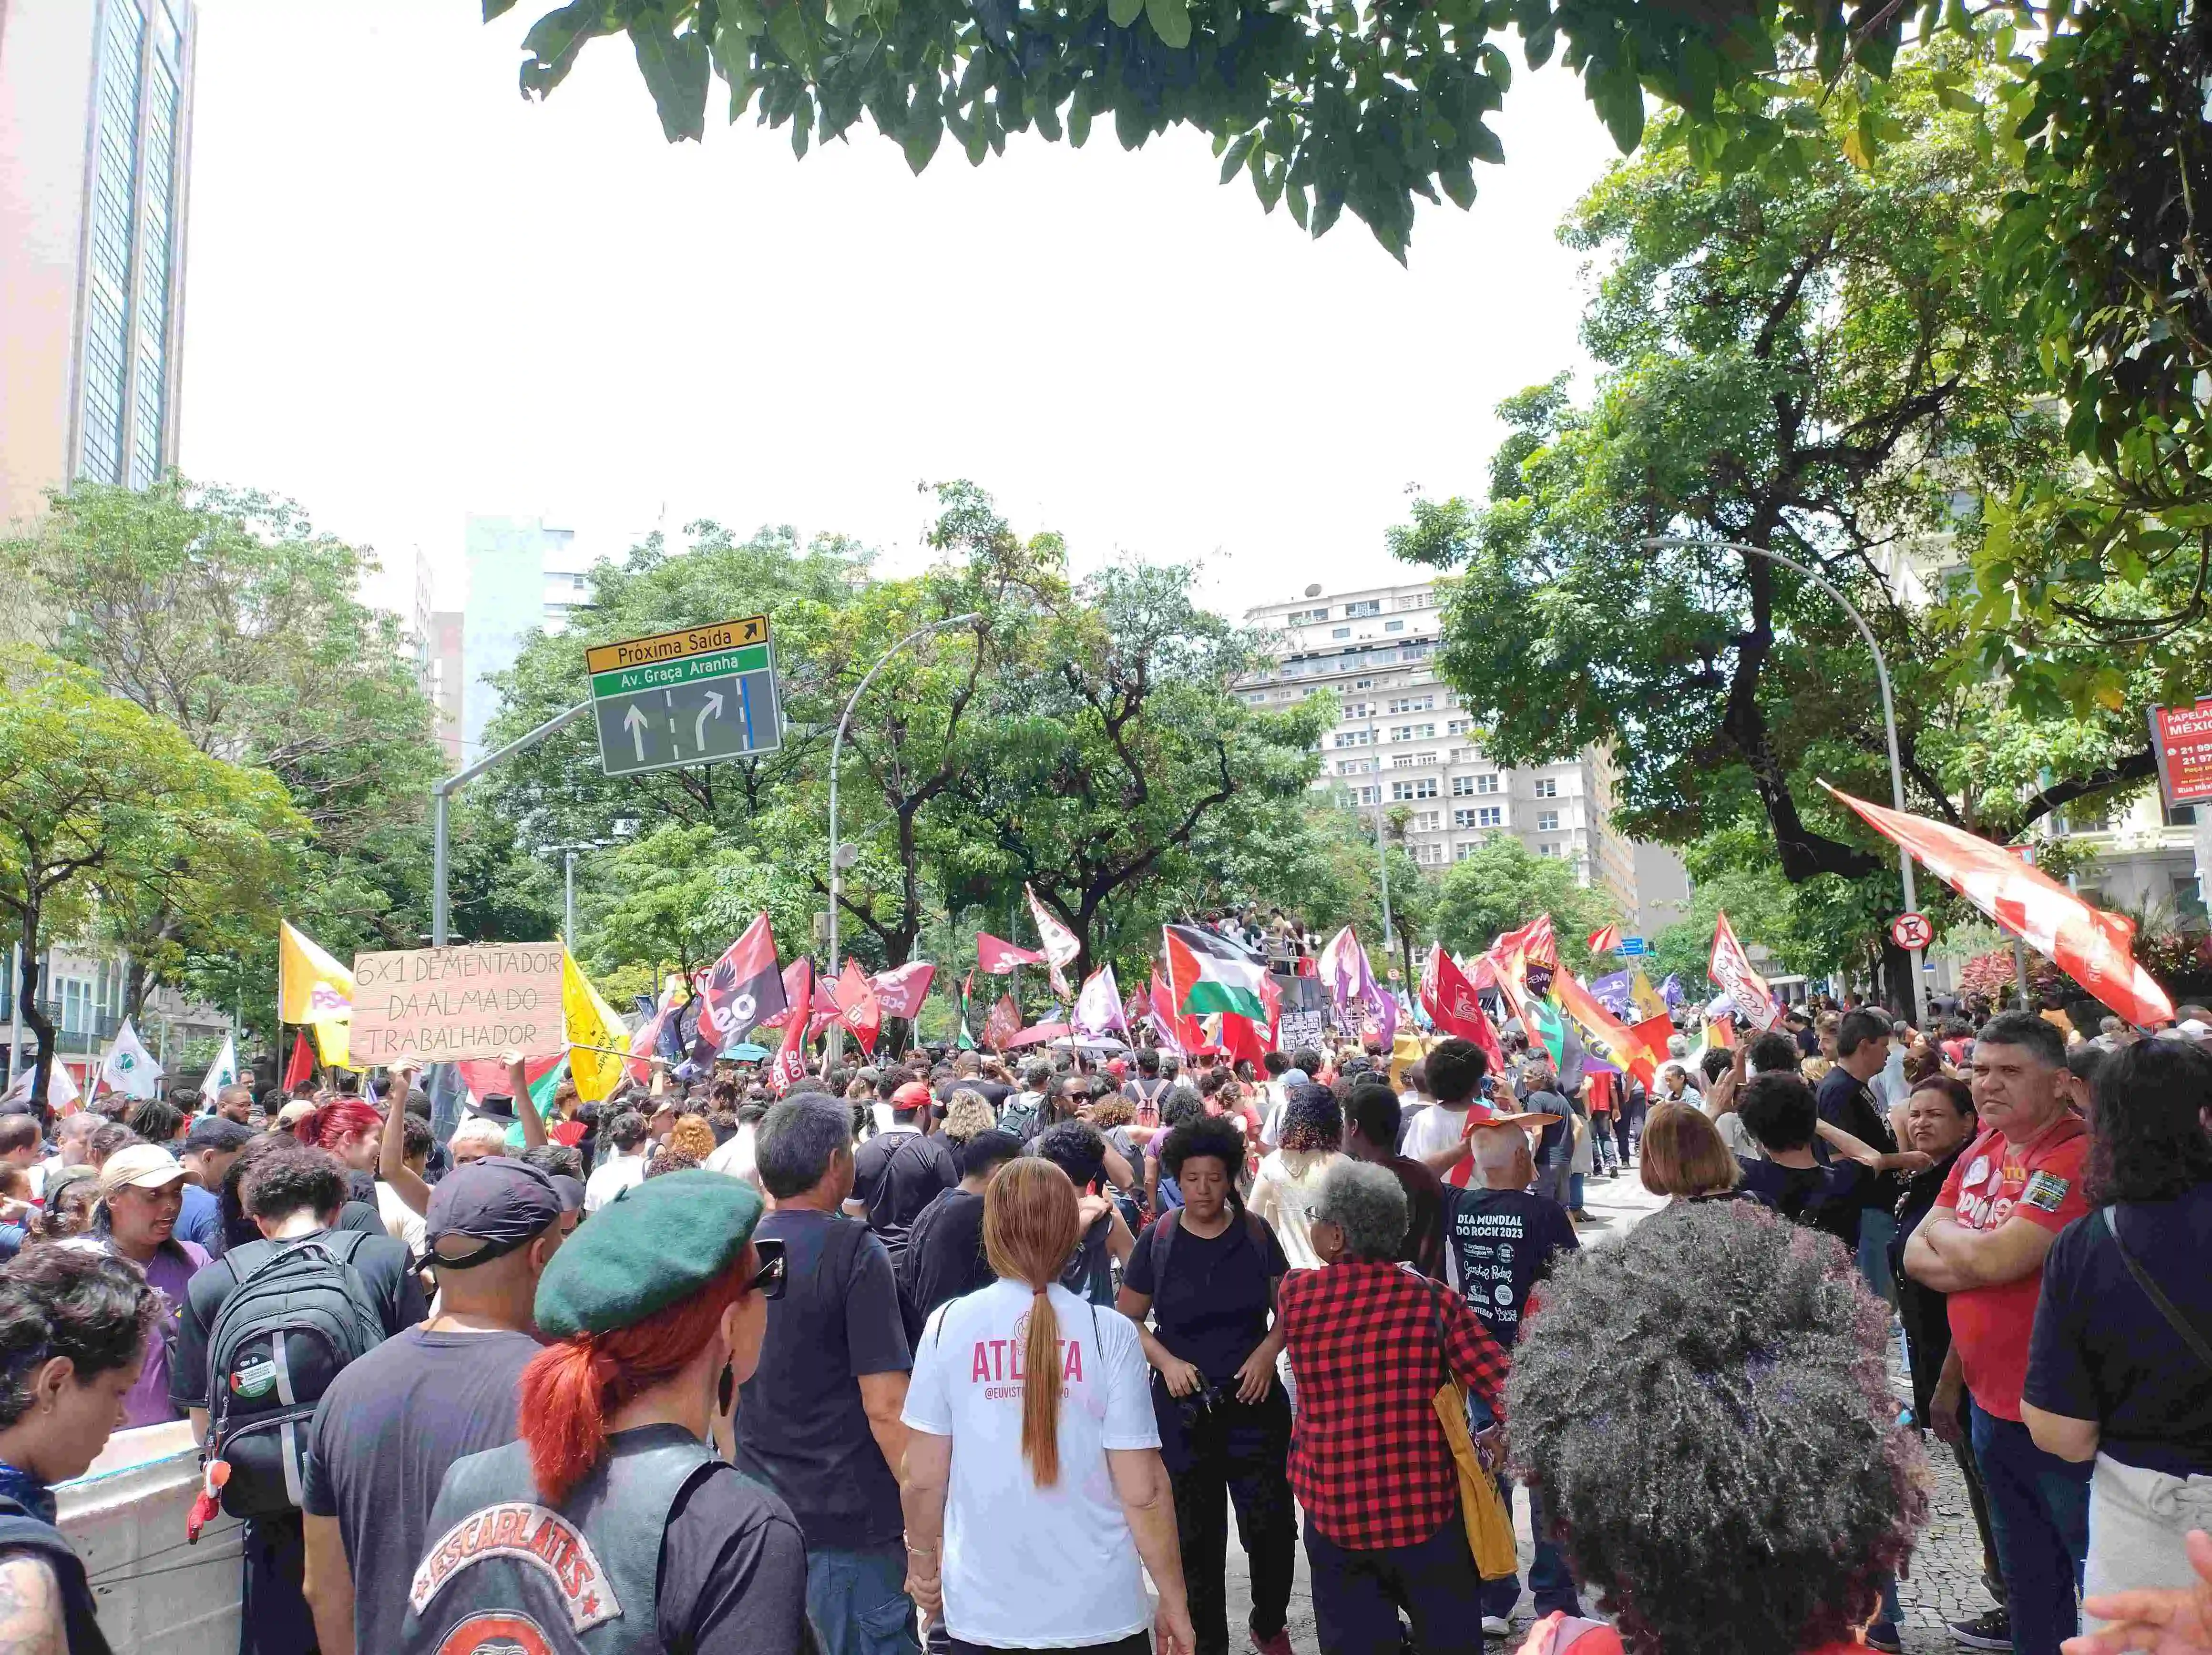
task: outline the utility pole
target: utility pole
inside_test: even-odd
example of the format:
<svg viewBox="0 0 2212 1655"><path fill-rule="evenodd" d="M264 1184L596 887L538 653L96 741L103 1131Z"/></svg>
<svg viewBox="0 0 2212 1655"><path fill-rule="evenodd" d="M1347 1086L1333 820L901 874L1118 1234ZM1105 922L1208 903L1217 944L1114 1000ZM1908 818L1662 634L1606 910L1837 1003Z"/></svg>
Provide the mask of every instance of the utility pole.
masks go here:
<svg viewBox="0 0 2212 1655"><path fill-rule="evenodd" d="M587 700L562 712L520 737L434 785L433 791L434 818L434 884L431 943L434 947L447 946L449 934L449 802L455 791L501 761L525 751L589 712L593 703Z"/></svg>

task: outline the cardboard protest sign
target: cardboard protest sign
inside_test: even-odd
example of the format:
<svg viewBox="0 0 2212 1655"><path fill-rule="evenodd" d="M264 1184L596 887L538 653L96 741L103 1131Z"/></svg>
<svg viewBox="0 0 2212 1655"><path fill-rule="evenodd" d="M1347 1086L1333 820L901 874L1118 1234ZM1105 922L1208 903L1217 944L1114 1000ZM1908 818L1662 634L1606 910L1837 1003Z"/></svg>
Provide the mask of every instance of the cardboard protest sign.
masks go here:
<svg viewBox="0 0 2212 1655"><path fill-rule="evenodd" d="M386 1065L405 1061L434 1062L495 1058L510 1050L532 1055L562 1052L567 1045L562 991L562 944L556 943L486 944L359 954L356 956L351 1055L356 1064Z"/></svg>

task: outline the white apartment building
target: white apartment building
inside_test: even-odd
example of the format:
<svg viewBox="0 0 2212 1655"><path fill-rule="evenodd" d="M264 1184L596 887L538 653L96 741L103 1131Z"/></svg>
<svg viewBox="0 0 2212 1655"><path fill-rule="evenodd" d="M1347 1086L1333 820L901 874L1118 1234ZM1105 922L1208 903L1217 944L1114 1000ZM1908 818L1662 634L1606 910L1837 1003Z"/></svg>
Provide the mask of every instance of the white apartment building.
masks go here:
<svg viewBox="0 0 2212 1655"><path fill-rule="evenodd" d="M1313 587L1299 600L1255 606L1244 618L1264 639L1273 664L1239 687L1252 705L1281 706L1326 688L1338 694L1340 721L1324 739L1320 786L1343 791L1348 804L1404 808L1406 846L1418 864L1439 870L1498 833L1511 833L1536 855L1565 859L1582 884L1602 884L1619 901L1626 928L1658 930L1680 917L1688 888L1671 853L1632 845L1608 827L1615 773L1606 755L1593 749L1571 761L1520 769L1504 768L1483 754L1469 714L1438 676L1435 660L1439 621L1433 582L1423 581L1329 593ZM1648 915L1639 902L1639 860L1651 865L1656 899Z"/></svg>

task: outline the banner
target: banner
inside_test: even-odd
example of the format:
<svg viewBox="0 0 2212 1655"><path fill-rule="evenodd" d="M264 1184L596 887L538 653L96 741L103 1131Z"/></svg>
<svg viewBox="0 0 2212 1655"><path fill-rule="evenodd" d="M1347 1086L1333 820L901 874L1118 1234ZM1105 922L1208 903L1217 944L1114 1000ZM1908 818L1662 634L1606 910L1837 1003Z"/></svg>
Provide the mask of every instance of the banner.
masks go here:
<svg viewBox="0 0 2212 1655"><path fill-rule="evenodd" d="M356 989L356 975L289 923L280 920L279 950L279 1021L301 1025L349 1014Z"/></svg>
<svg viewBox="0 0 2212 1655"><path fill-rule="evenodd" d="M1340 1018L1355 1032L1362 1028L1362 1011L1373 1017L1385 1051L1393 1045L1399 1013L1395 1000L1377 982L1364 948L1349 925L1341 929L1323 950L1319 964L1320 977L1328 985Z"/></svg>
<svg viewBox="0 0 2212 1655"><path fill-rule="evenodd" d="M1663 1040L1655 1055L1632 1029L1614 1015L1571 972L1562 967L1554 976L1553 991L1564 1011L1577 1023L1586 1056L1640 1079L1649 1088L1655 1081L1656 1059L1665 1055Z"/></svg>
<svg viewBox="0 0 2212 1655"><path fill-rule="evenodd" d="M1630 997L1638 1014L1644 1019L1666 1016L1670 1004L1651 984L1646 972L1640 965L1632 972L1630 986Z"/></svg>
<svg viewBox="0 0 2212 1655"><path fill-rule="evenodd" d="M130 1018L125 1017L102 1064L99 1079L107 1089L137 1100L149 1100L160 1096L162 1069L143 1046Z"/></svg>
<svg viewBox="0 0 2212 1655"><path fill-rule="evenodd" d="M884 1016L911 1020L917 1016L933 980L934 965L925 961L911 961L906 965L875 975L871 980Z"/></svg>
<svg viewBox="0 0 2212 1655"><path fill-rule="evenodd" d="M1623 937L1617 924L1608 924L1591 934L1587 940L1587 949L1595 956L1619 952Z"/></svg>
<svg viewBox="0 0 2212 1655"><path fill-rule="evenodd" d="M1322 1046L1326 1028L1326 1012L1317 1008L1285 1009L1279 1015L1277 1030L1278 1049L1290 1053L1308 1048L1317 1051Z"/></svg>
<svg viewBox="0 0 2212 1655"><path fill-rule="evenodd" d="M556 943L470 945L358 954L355 959L356 1003L351 1037L353 1058L362 1065L386 1065L408 1059L428 1063L497 1057L511 1049L529 1055L562 1052L568 1046L561 985L566 949Z"/></svg>
<svg viewBox="0 0 2212 1655"><path fill-rule="evenodd" d="M204 1104L211 1108L217 1094L222 1089L238 1082L239 1076L234 1037L226 1035L222 1046L204 1075L199 1089Z"/></svg>
<svg viewBox="0 0 2212 1655"><path fill-rule="evenodd" d="M1779 1022L1782 1015L1765 982L1751 966L1723 910L1718 912L1709 967L1709 977L1724 991L1738 1019L1759 1032L1769 1031Z"/></svg>
<svg viewBox="0 0 2212 1655"><path fill-rule="evenodd" d="M1002 994L987 1017L982 1036L985 1047L1003 1051L1020 1030L1020 1015L1011 994Z"/></svg>
<svg viewBox="0 0 2212 1655"><path fill-rule="evenodd" d="M2172 1020L2173 1002L2133 957L2134 923L2126 917L2096 908L2042 871L1986 840L1942 823L1881 808L1827 786L1827 791L1886 837L1899 844L1992 921L2054 961L2094 997L2129 1021L2147 1028Z"/></svg>

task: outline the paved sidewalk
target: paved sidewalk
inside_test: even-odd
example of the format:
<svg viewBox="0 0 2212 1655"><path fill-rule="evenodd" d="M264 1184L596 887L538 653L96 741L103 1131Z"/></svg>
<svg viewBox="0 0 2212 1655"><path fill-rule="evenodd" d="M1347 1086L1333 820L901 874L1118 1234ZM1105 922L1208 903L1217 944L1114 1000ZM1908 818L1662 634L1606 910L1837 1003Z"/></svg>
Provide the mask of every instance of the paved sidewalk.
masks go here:
<svg viewBox="0 0 2212 1655"><path fill-rule="evenodd" d="M1902 1640L1908 1655L1964 1655L1944 1626L1945 1621L1968 1618L1992 1606L1982 1583L1980 1548L1960 1472L1947 1446L1927 1438L1927 1459L1933 1489L1931 1520L1898 1593L1904 1613ZM1588 1179L1583 1202L1593 1222L1577 1227L1583 1246L1601 1246L1664 1203L1645 1191L1632 1167L1617 1179ZM1297 1655L1319 1655L1302 1543L1288 1624ZM1228 1593L1233 1655L1243 1655L1246 1646L1238 1632L1249 1613L1249 1572L1242 1549L1233 1543L1229 1549ZM1489 1640L1491 1655L1510 1655L1534 1618L1533 1602L1524 1589L1511 1640ZM1514 1513L1523 1581L1533 1553L1526 1497L1517 1497ZM1901 1398L1907 1396L1895 1351L1892 1355L1893 1383ZM1585 1610L1596 1613L1599 1605L1586 1599Z"/></svg>

